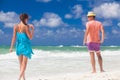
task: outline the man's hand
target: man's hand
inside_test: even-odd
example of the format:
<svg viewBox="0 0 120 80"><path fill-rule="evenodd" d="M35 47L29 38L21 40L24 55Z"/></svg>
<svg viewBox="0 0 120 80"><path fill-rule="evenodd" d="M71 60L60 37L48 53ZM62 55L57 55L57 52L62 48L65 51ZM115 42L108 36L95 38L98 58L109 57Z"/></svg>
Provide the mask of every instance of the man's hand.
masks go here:
<svg viewBox="0 0 120 80"><path fill-rule="evenodd" d="M101 40L100 43L102 44L104 41L105 40Z"/></svg>
<svg viewBox="0 0 120 80"><path fill-rule="evenodd" d="M86 41L83 41L83 45L86 45Z"/></svg>

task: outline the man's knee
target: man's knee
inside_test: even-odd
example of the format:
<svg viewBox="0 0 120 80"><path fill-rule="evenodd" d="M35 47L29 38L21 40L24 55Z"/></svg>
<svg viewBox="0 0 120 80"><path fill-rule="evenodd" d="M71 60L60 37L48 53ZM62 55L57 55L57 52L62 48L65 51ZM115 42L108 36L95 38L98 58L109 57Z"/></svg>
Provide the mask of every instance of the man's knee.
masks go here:
<svg viewBox="0 0 120 80"><path fill-rule="evenodd" d="M96 55L99 57L101 57L101 53L100 52L96 52Z"/></svg>

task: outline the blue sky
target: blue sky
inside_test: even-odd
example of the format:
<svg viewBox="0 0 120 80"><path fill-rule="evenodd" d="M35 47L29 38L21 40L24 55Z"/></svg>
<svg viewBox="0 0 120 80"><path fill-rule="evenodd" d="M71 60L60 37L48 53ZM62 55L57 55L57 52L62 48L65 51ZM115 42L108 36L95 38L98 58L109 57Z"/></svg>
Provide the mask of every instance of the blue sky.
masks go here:
<svg viewBox="0 0 120 80"><path fill-rule="evenodd" d="M31 41L32 45L41 45L39 46L46 45L50 46L55 45L78 45L82 46L84 33L85 29L85 24L87 20L87 18L86 16L88 11L93 11L97 14L96 19L102 22L104 26L105 30L105 41L103 45L112 45L119 46L120 44L120 2L117 0L99 0L101 1L93 0L11 0L1 0L0 3L0 45L10 45L11 40L12 36L13 25L18 23L19 21L19 14L22 13L28 13L30 16L29 24L30 23L34 24L35 28L35 32L33 40Z"/></svg>

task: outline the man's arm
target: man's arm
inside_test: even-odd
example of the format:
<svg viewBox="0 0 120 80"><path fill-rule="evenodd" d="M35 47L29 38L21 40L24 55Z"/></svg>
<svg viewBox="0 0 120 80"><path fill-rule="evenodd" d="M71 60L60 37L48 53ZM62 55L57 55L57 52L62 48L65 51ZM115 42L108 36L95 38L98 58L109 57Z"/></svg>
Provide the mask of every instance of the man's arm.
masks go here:
<svg viewBox="0 0 120 80"><path fill-rule="evenodd" d="M103 43L104 42L105 34L103 26L101 26L101 34L102 32L101 42L99 43Z"/></svg>
<svg viewBox="0 0 120 80"><path fill-rule="evenodd" d="M87 41L87 38L89 30L89 26L86 26L86 29L84 37L83 45L85 45Z"/></svg>

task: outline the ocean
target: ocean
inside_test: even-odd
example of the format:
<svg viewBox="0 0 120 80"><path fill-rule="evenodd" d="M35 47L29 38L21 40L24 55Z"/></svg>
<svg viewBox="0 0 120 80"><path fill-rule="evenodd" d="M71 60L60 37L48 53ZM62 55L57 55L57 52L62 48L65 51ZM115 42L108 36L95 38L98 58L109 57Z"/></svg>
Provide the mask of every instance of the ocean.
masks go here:
<svg viewBox="0 0 120 80"><path fill-rule="evenodd" d="M86 47L84 46L65 46L60 45L60 46L32 46L34 54L30 60L29 59L28 64L26 72L26 76L27 80L50 80L50 77L56 77L57 79L55 80L71 80L65 78L70 75L79 73L78 77L79 76L83 74L91 72L91 67L89 54ZM15 52L15 48L14 51L11 53L9 53L9 47L7 46L3 46L1 47L0 48L0 80L7 80L12 79L10 80L15 80L18 78L19 72L19 63ZM101 53L103 57L104 65L105 70L108 71L115 71L119 70L120 72L120 63L119 65L120 57L120 46L102 46L101 49ZM97 64L97 70L99 73L99 67ZM61 77L63 78L61 79L57 78L58 76ZM108 80L107 78L106 80ZM97 60L97 57L96 58Z"/></svg>
<svg viewBox="0 0 120 80"><path fill-rule="evenodd" d="M86 46L65 46L59 45L61 46L34 46L32 47L34 51L35 50L48 51L50 51L53 52L51 51L56 52L87 52L87 50ZM106 50L112 51L116 51L120 50L120 46L102 46L101 49L101 51L108 51ZM0 46L0 54L5 54L9 53L9 46ZM15 47L13 50L15 51Z"/></svg>

